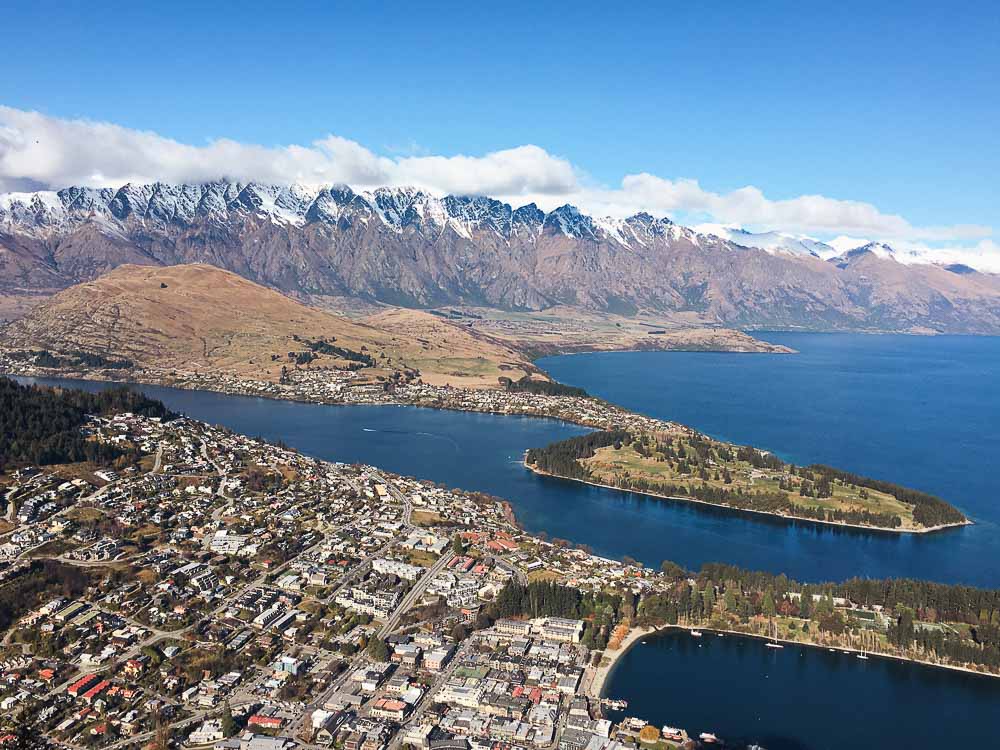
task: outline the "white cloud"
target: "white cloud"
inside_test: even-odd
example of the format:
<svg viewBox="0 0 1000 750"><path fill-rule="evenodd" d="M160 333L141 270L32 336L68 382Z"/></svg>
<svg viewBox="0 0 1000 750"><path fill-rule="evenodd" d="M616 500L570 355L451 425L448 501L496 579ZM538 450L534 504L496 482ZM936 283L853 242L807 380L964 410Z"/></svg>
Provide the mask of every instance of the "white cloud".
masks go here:
<svg viewBox="0 0 1000 750"><path fill-rule="evenodd" d="M646 173L625 175L618 187L593 186L573 164L534 145L525 145L477 156L380 155L353 141L331 134L306 146L294 145L269 147L218 138L200 147L184 144L149 131L139 131L109 123L66 119L0 106L0 191L56 189L70 185L119 186L127 182L200 182L223 178L271 183L329 184L342 182L361 189L384 185L412 185L440 194L487 194L519 205L533 200L546 209L570 202L590 214L624 216L640 211L727 224L737 224L761 230L778 229L830 237L839 234L870 236L889 241L946 243L986 238L993 233L988 226L915 226L901 216L883 213L869 203L808 195L785 200L771 200L753 185L725 193L711 192L692 179L667 179ZM995 242L980 242L964 252L998 252Z"/></svg>
<svg viewBox="0 0 1000 750"><path fill-rule="evenodd" d="M933 246L919 242L912 242L904 240L895 242L893 246L901 262L910 263L963 264L981 271L992 273L1000 273L1000 244L990 239L984 239L971 246L957 246L948 244Z"/></svg>

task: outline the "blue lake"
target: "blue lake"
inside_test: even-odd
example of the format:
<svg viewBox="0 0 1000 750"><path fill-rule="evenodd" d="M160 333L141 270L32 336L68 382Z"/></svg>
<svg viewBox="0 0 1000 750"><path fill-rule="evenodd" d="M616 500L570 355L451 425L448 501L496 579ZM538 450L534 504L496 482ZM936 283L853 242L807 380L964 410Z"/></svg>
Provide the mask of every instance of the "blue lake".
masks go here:
<svg viewBox="0 0 1000 750"><path fill-rule="evenodd" d="M975 526L928 535L902 535L841 529L654 499L533 475L520 465L524 449L582 433L583 429L554 421L402 407L324 406L143 386L143 390L190 416L289 444L309 454L332 460L370 463L393 471L508 498L526 529L589 545L599 554L616 557L627 555L653 566L667 559L695 568L708 561L722 561L814 581L862 576L906 576L987 586L1000 586L1000 510L992 471L1000 441L995 425L1000 414L1000 339L985 338L775 334L766 337L801 351L791 356L690 353L626 353L578 355L544 359L539 363L558 379L642 412L686 422L718 437L759 445L801 463L819 461L918 487L954 502L976 520Z"/></svg>
<svg viewBox="0 0 1000 750"><path fill-rule="evenodd" d="M769 750L840 750L844 748L996 748L996 730L989 718L1000 704L1000 679L929 668L876 657L864 661L843 653L797 646L770 650L760 640L706 633L699 639L676 629L648 637L620 658L604 688L608 696L628 700L627 714L641 717L659 726L680 726L696 737L702 732L714 732L730 746L743 747L755 741Z"/></svg>

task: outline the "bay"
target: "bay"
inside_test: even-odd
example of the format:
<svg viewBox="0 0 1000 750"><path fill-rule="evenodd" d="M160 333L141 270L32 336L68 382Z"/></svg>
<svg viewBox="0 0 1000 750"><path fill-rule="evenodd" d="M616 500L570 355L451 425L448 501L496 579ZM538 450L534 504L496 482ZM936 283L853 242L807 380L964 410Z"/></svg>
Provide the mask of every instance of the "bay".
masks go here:
<svg viewBox="0 0 1000 750"><path fill-rule="evenodd" d="M628 701L627 715L640 716L661 728L664 724L683 728L696 737L702 732L714 732L732 748L757 743L769 750L839 750L843 748L996 748L996 731L989 719L1000 702L1000 679L944 670L872 656L866 661L838 652L788 644L782 649L767 648L761 640L729 635L722 637L708 632L696 639L685 631L667 630L639 641L616 664L604 689L608 696ZM617 721L623 714L613 711Z"/></svg>

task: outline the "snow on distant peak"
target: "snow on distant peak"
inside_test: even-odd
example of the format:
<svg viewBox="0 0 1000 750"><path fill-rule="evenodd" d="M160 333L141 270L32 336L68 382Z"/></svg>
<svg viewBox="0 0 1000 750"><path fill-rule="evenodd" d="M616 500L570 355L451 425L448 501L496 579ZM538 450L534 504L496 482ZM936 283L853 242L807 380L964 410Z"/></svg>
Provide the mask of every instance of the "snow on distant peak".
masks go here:
<svg viewBox="0 0 1000 750"><path fill-rule="evenodd" d="M742 246L761 249L771 254L782 254L823 258L829 258L839 254L836 249L827 244L811 238L774 231L754 233L735 225L703 224L693 227L696 232L721 238Z"/></svg>
<svg viewBox="0 0 1000 750"><path fill-rule="evenodd" d="M41 191L33 193L11 193L0 195L0 220L6 220L18 224L33 224L41 227L45 227L58 224L64 219L66 212L62 201L57 193L53 191Z"/></svg>
<svg viewBox="0 0 1000 750"><path fill-rule="evenodd" d="M612 217L600 217L593 220L595 227L603 232L608 236L624 245L628 245L637 240L640 244L644 244L643 240L636 236L628 223L628 219L623 219Z"/></svg>
<svg viewBox="0 0 1000 750"><path fill-rule="evenodd" d="M835 250L837 255L842 255L853 249L869 244L871 240L867 238L860 238L843 235L839 235L826 243Z"/></svg>
<svg viewBox="0 0 1000 750"><path fill-rule="evenodd" d="M869 252L880 258L897 260L896 252L893 248L886 244L881 242L869 242L851 251L859 253L865 252Z"/></svg>

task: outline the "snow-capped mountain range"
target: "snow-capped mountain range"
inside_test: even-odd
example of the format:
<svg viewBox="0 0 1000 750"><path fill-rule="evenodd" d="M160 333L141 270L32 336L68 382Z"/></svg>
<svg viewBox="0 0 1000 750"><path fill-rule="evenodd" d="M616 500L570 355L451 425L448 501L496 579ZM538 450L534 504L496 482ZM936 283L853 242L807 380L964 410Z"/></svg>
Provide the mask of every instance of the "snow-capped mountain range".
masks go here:
<svg viewBox="0 0 1000 750"><path fill-rule="evenodd" d="M518 208L488 197L449 196L438 198L415 188L381 188L359 193L344 185L310 189L300 185L277 186L254 183L216 182L203 185L129 184L117 190L73 187L55 191L0 194L0 225L41 234L94 220L116 227L130 220L139 220L151 226L184 225L203 220L226 222L235 215L255 215L273 222L300 228L312 223L336 224L341 221L367 223L375 220L396 233L411 227L450 229L466 239L483 230L507 240L519 232L557 231L569 237L597 240L600 236L625 244L646 242L651 234L693 232L673 224L669 219L656 219L644 213L624 219L593 219L567 204L546 213L532 203Z"/></svg>
<svg viewBox="0 0 1000 750"><path fill-rule="evenodd" d="M316 188L266 185L255 183L218 182L201 185L126 185L117 190L73 187L58 191L0 194L0 223L30 231L46 231L89 220L106 220L110 226L134 216L153 224L190 223L202 218L225 221L233 211L253 212L272 221L299 227L315 221L333 223L349 215L363 222L376 219L396 231L418 224L451 230L469 239L475 231L486 229L506 239L517 230L556 228L567 236L596 240L601 236L626 246L648 242L650 231L687 235L712 235L742 247L757 248L772 254L803 255L831 261L859 248L901 263L951 265L955 259L932 251L899 250L884 243L839 238L829 244L813 238L778 231L754 232L733 225L703 224L688 228L641 213L623 219L587 216L568 204L546 214L533 203L516 209L492 198L447 196L441 199L415 188L383 188L357 193L344 185ZM968 264L981 272L1000 272L998 263L972 261Z"/></svg>
<svg viewBox="0 0 1000 750"><path fill-rule="evenodd" d="M533 204L517 207L488 197L434 196L414 188L381 188L359 193L344 185L316 188L219 181L201 185L129 184L117 189L72 187L57 191L0 195L0 298L17 299L47 294L125 263L168 265L190 262L208 262L302 297L347 296L417 307L458 304L529 310L565 305L629 314L639 311L686 314L708 323L748 327L864 328L871 329L1000 330L1000 278L968 268L939 265L875 242L845 248L780 232L755 233L711 224L690 228L642 212L625 218L593 218L568 205L545 212Z"/></svg>
<svg viewBox="0 0 1000 750"><path fill-rule="evenodd" d="M700 233L713 235L743 246L758 248L774 254L809 255L825 260L841 262L845 256L856 255L860 252L869 252L880 258L893 260L906 265L930 264L949 268L964 265L969 269L986 273L1000 273L1000 254L988 255L984 253L978 256L949 249L925 248L915 249L892 246L886 243L841 236L826 242L805 236L775 231L763 232L752 232L740 227L715 224L700 224L693 228Z"/></svg>

